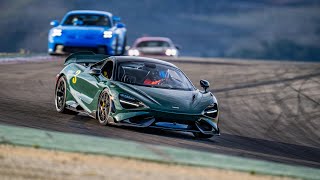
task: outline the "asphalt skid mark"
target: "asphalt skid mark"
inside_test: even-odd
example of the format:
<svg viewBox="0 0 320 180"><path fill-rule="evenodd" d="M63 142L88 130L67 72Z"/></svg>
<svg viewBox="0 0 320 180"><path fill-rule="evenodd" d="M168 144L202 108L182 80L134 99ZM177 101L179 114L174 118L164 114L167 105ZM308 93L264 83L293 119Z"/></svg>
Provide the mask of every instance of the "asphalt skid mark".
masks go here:
<svg viewBox="0 0 320 180"><path fill-rule="evenodd" d="M211 91L215 92L216 93L224 92L229 91L238 90L240 89L255 88L259 86L262 86L271 85L279 83L284 83L293 81L300 80L308 79L314 77L318 77L320 76L320 72L315 72L315 73L304 75L296 76L298 77L289 78L277 79L279 78L272 80L262 81L255 83L249 83L233 87L224 88L218 89L212 89Z"/></svg>

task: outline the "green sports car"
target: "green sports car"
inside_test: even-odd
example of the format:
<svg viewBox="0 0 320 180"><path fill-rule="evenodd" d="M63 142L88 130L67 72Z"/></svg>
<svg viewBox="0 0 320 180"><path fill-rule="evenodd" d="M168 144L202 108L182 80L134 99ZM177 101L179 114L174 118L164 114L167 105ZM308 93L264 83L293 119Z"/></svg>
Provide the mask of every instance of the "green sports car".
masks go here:
<svg viewBox="0 0 320 180"><path fill-rule="evenodd" d="M197 89L180 69L171 63L160 60L148 58L119 56L115 57L95 54L91 52L80 52L71 55L65 59L65 67L57 76L55 92L55 103L57 111L63 113L74 113L83 112L98 120L101 125L120 125L140 127L149 127L189 132L193 133L195 137L202 138L209 138L215 135L219 135L218 120L219 113L217 100L213 94L207 91L210 82L201 79L200 84L204 89L203 91Z"/></svg>

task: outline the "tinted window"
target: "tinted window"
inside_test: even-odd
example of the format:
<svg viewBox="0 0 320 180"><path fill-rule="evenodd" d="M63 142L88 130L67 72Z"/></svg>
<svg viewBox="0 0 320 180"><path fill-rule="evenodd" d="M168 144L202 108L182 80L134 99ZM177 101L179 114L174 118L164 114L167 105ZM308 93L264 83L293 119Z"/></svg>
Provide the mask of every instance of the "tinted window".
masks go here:
<svg viewBox="0 0 320 180"><path fill-rule="evenodd" d="M174 67L156 63L142 62L124 62L120 63L118 67L117 78L118 81L130 84L159 88L171 89L188 90L193 90L194 88L190 81L188 79L182 72L182 71Z"/></svg>
<svg viewBox="0 0 320 180"><path fill-rule="evenodd" d="M64 22L63 25L84 26L106 26L110 27L110 21L108 16L91 14L72 14L71 16L70 14Z"/></svg>
<svg viewBox="0 0 320 180"><path fill-rule="evenodd" d="M138 44L137 43L137 47L170 47L170 44L166 41L145 41L141 42Z"/></svg>

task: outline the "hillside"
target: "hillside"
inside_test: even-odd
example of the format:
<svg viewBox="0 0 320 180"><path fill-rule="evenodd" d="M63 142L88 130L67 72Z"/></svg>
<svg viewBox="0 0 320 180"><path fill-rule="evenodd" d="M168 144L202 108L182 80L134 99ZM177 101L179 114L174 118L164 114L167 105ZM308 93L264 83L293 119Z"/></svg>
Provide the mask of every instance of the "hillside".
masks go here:
<svg viewBox="0 0 320 180"><path fill-rule="evenodd" d="M257 1L251 0L174 0L123 0L119 1L113 0L106 1L96 0L71 0L67 1L57 0L53 1L31 0L1 0L0 7L0 52L15 52L22 48L35 52L46 52L47 42L47 35L50 21L56 19L61 20L64 14L70 10L79 9L92 9L109 11L116 15L120 16L129 29L128 39L130 44L138 37L142 35L167 36L183 47L181 54L186 56L252 58L273 59L308 60L320 60L320 2L316 0L261 0Z"/></svg>

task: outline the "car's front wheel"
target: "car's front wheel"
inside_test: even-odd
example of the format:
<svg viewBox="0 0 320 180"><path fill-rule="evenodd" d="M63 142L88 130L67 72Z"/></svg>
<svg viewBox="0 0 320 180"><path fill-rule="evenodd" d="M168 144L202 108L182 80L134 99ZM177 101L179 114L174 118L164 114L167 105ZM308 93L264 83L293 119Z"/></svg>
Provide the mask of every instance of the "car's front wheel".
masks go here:
<svg viewBox="0 0 320 180"><path fill-rule="evenodd" d="M101 94L100 95L98 102L97 111L97 118L100 124L102 125L106 125L108 124L108 120L110 115L110 98L109 94L107 90L103 90Z"/></svg>

